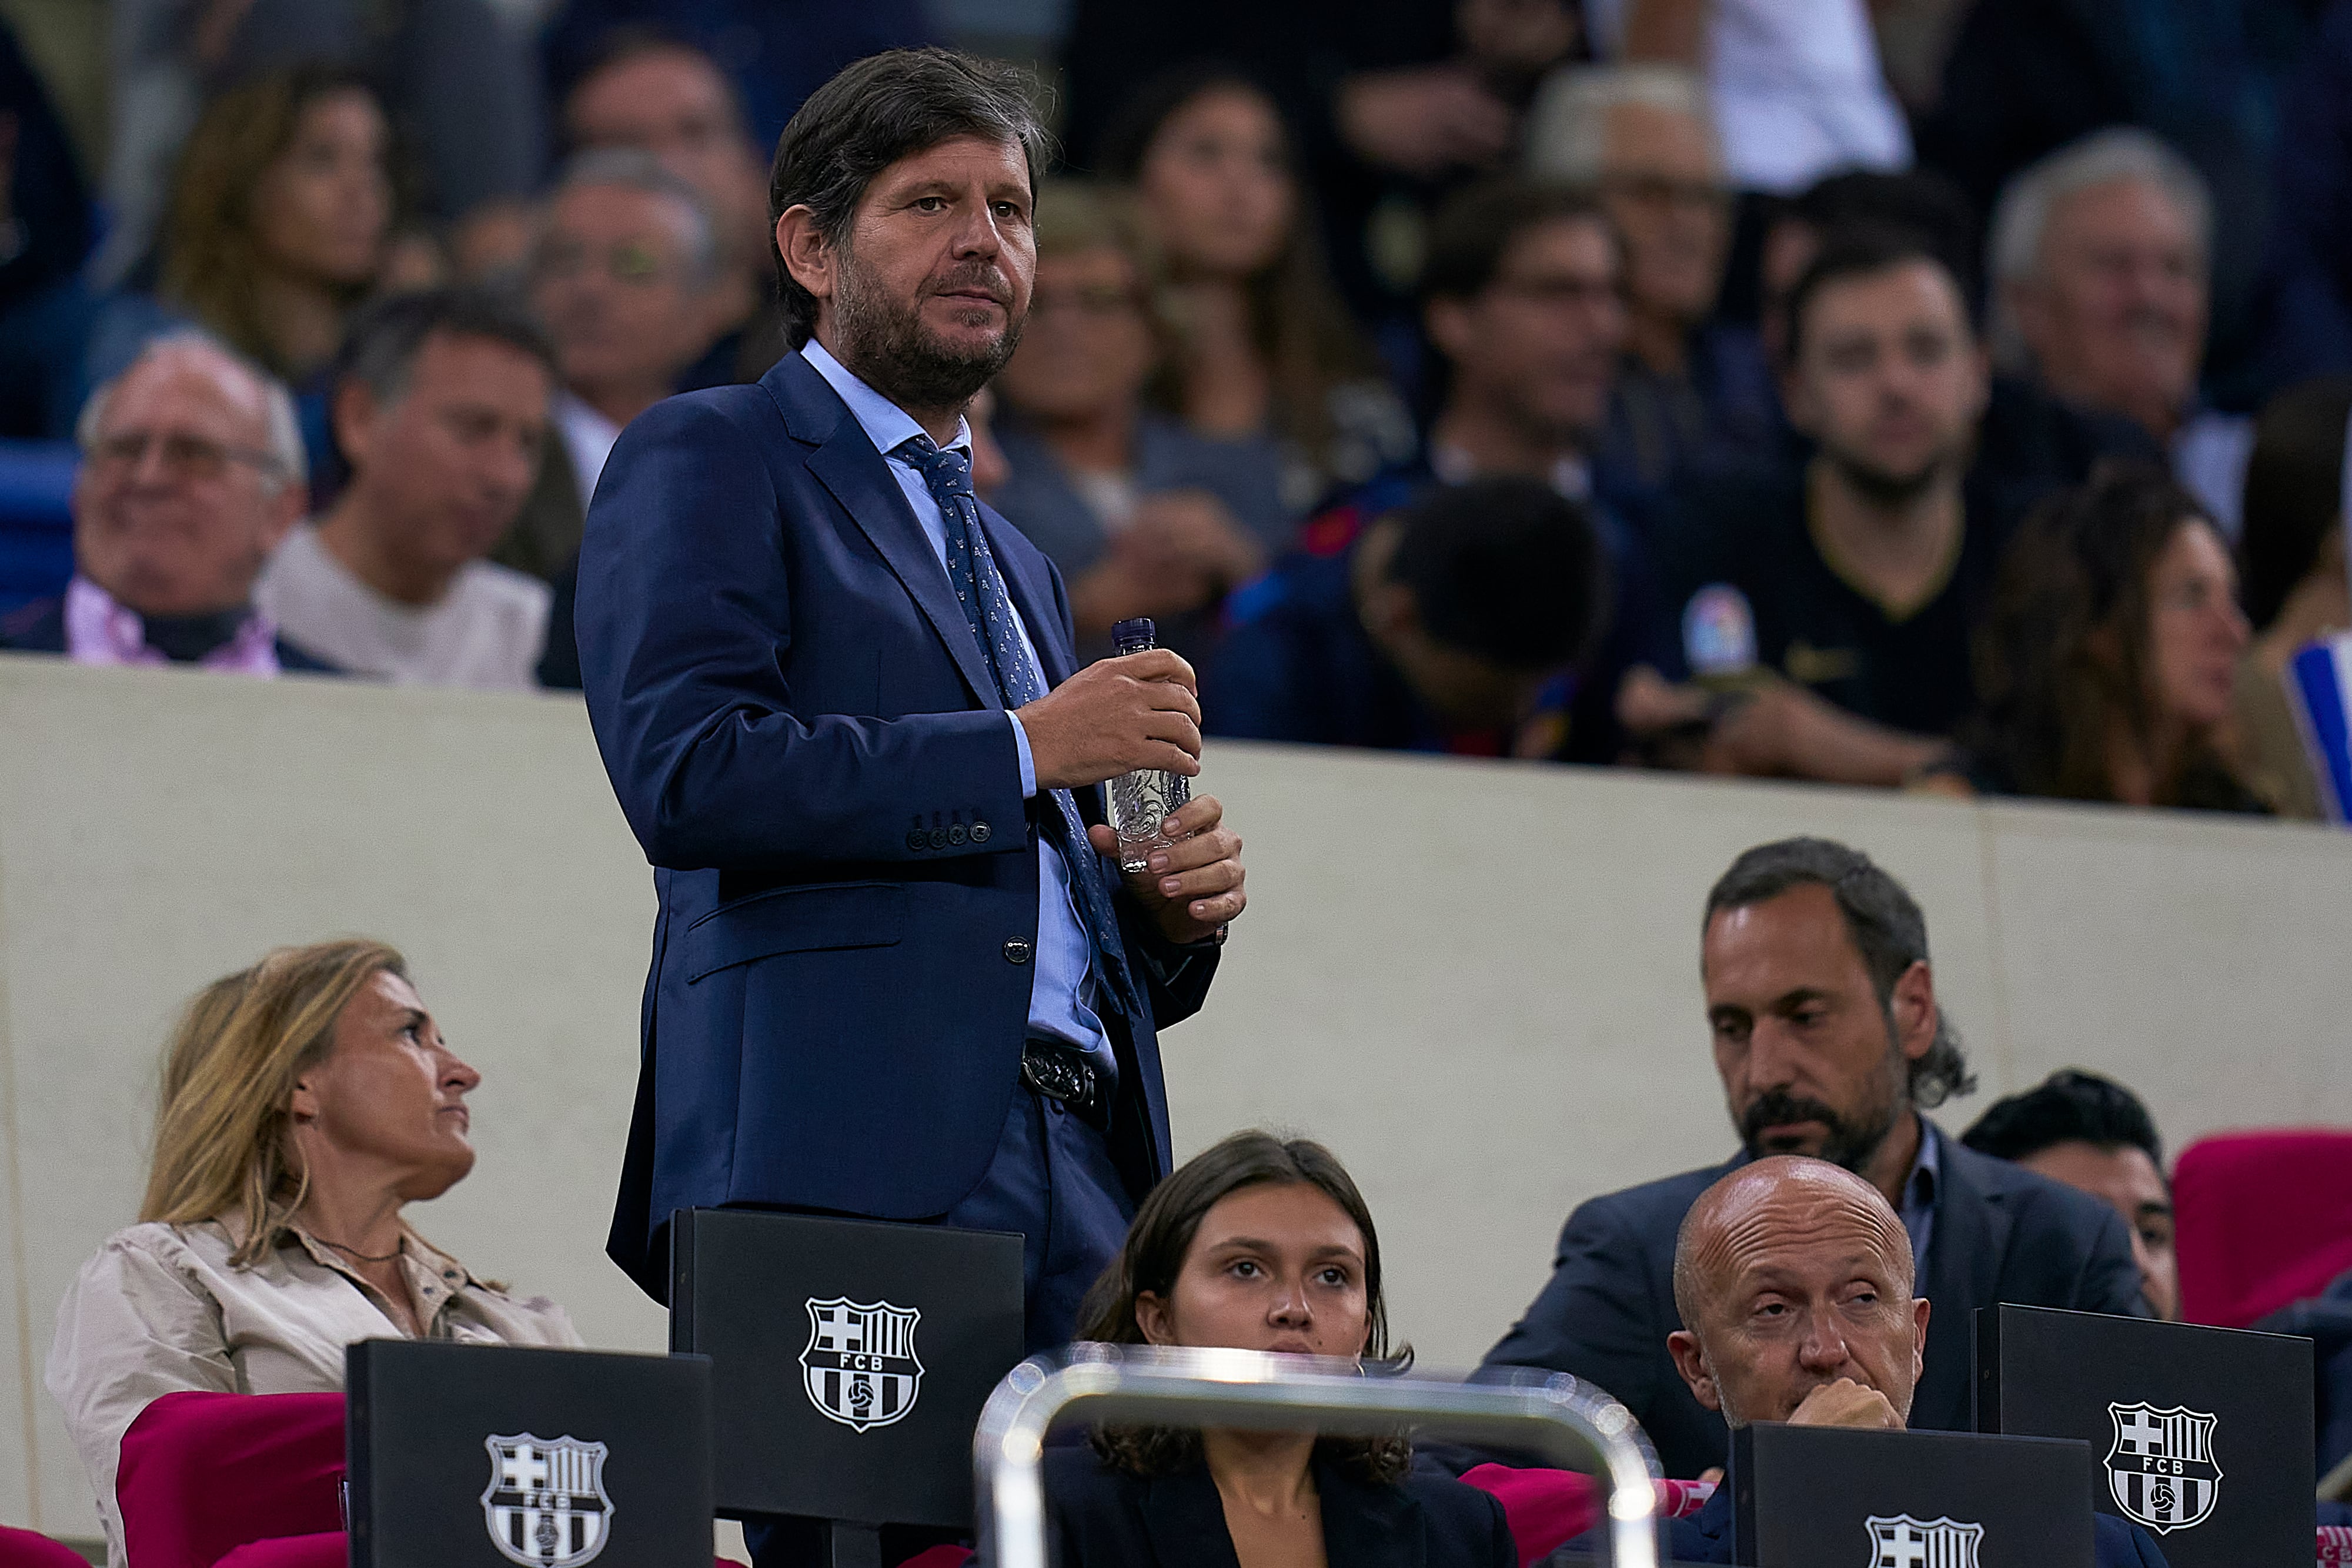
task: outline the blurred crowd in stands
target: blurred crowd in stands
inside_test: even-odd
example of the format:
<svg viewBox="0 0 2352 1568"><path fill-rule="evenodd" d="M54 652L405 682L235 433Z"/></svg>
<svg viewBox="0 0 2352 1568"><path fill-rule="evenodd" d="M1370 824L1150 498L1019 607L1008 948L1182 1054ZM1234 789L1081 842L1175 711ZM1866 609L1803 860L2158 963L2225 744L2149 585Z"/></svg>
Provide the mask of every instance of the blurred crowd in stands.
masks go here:
<svg viewBox="0 0 2352 1568"><path fill-rule="evenodd" d="M2296 649L2352 624L2340 503L2352 394L2352 0L1198 0L1183 6L884 0L116 0L101 59L0 27L0 455L71 464L71 578L0 577L0 644L95 661L295 670L487 687L578 685L570 589L584 507L620 427L672 392L759 377L781 355L767 155L799 101L850 58L930 41L1023 54L1045 81L1064 162L1036 202L1036 296L1019 351L986 397L980 489L1061 567L1085 651L1137 614L1195 664L1212 735L2317 817L2322 802L2281 679ZM83 80L103 80L101 110L69 114Z"/></svg>

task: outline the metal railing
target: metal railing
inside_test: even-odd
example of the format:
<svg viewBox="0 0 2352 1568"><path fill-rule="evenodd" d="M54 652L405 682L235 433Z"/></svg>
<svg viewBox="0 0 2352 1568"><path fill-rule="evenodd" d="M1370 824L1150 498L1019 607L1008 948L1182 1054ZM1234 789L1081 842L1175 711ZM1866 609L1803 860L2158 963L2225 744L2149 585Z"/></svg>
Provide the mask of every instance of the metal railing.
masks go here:
<svg viewBox="0 0 2352 1568"><path fill-rule="evenodd" d="M1508 1382L1456 1383L1364 1374L1347 1361L1236 1350L1082 1344L1064 1354L1034 1356L1010 1372L990 1396L976 1429L974 1459L984 1554L994 1568L1049 1568L1042 1467L1045 1437L1054 1426L1082 1412L1087 1421L1362 1434L1393 1431L1401 1425L1428 1425L1446 1437L1538 1450L1571 1467L1598 1460L1608 1489L1607 1520L1613 1568L1658 1568L1654 1458L1629 1412L1605 1394L1570 1376L1528 1374Z"/></svg>

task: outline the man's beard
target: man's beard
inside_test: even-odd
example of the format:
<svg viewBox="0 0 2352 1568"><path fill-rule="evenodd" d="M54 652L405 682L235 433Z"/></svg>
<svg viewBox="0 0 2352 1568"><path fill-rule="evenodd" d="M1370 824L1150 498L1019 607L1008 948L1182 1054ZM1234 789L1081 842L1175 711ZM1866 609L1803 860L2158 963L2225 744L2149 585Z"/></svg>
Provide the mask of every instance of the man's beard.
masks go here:
<svg viewBox="0 0 2352 1568"><path fill-rule="evenodd" d="M834 300L843 361L847 368L903 409L960 409L1006 365L1017 346L1021 325L1006 301L1007 328L992 345L962 351L944 341L920 320L920 300L910 306L889 297L845 245L840 251L842 265ZM935 286L940 289L978 287L1002 298L1011 293L1003 273L991 263L977 263L961 268Z"/></svg>
<svg viewBox="0 0 2352 1568"><path fill-rule="evenodd" d="M1847 486L1873 506L1891 509L1909 505L1933 487L1945 474L1951 462L1951 454L1939 454L1910 472L1894 472L1854 455L1824 447L1824 454Z"/></svg>
<svg viewBox="0 0 2352 1568"><path fill-rule="evenodd" d="M1764 1129L1811 1122L1826 1129L1818 1157L1868 1179L1864 1168L1876 1154L1895 1124L1901 1101L1895 1082L1882 1082L1880 1095L1850 1113L1843 1113L1823 1103L1777 1089L1768 1091L1750 1104L1741 1117L1738 1129L1743 1147L1751 1159L1801 1151L1764 1146L1761 1139ZM1907 1061L1895 1051L1890 1066L1907 1074Z"/></svg>

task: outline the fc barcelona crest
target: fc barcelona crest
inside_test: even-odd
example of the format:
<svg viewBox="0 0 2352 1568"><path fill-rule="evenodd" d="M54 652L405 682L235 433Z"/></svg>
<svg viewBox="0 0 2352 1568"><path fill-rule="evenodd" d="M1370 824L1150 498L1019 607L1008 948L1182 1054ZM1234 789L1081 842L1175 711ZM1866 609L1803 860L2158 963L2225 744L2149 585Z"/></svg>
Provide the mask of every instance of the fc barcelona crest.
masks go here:
<svg viewBox="0 0 2352 1568"><path fill-rule="evenodd" d="M1979 1568L1979 1550L1984 1531L1982 1524L1960 1522L1945 1516L1924 1521L1906 1513L1894 1516L1870 1516L1864 1521L1872 1538L1873 1554L1868 1560L1871 1568Z"/></svg>
<svg viewBox="0 0 2352 1568"><path fill-rule="evenodd" d="M2126 1515L2160 1534L2202 1523L2214 1511L2221 1472L2213 1456L2217 1416L2178 1406L2160 1411L2146 1404L2110 1404L2116 1438L2106 1464L2113 1499Z"/></svg>
<svg viewBox="0 0 2352 1568"><path fill-rule="evenodd" d="M914 1407L923 1370L913 1344L920 1311L887 1302L856 1303L837 1298L808 1301L811 1338L801 1357L808 1397L825 1416L861 1432L898 1422Z"/></svg>
<svg viewBox="0 0 2352 1568"><path fill-rule="evenodd" d="M491 1477L481 1500L490 1539L507 1559L531 1568L578 1568L598 1556L609 1539L613 1504L603 1485L603 1468L609 1450L604 1443L585 1443L568 1436L545 1441L527 1434L486 1437Z"/></svg>

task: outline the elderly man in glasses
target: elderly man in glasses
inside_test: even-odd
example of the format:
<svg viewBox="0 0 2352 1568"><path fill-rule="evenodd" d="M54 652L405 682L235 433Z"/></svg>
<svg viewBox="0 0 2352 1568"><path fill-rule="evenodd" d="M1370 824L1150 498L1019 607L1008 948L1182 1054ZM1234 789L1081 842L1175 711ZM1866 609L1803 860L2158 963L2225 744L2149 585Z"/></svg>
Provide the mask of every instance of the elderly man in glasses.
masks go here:
<svg viewBox="0 0 2352 1568"><path fill-rule="evenodd" d="M79 664L193 665L230 673L273 676L284 672L325 672L331 666L285 641L253 604L254 585L265 562L301 514L306 497L304 453L289 396L277 381L205 338L178 334L154 340L119 378L99 388L83 409L78 432L84 456L72 496L77 570L64 595L27 605L0 623L0 648L65 654Z"/></svg>

